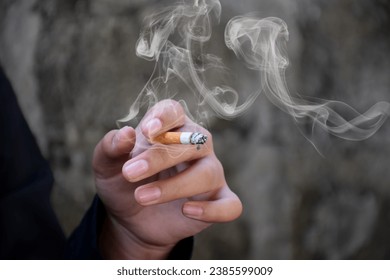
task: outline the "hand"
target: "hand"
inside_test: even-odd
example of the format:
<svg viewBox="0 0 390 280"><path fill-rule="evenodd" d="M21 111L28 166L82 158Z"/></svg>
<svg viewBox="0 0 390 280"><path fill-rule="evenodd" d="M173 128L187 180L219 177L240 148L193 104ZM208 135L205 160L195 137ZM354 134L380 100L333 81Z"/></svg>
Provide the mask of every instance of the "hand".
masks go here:
<svg viewBox="0 0 390 280"><path fill-rule="evenodd" d="M197 234L213 223L232 221L241 214L242 208L240 200L229 188L225 180L222 165L214 154L211 135L208 131L194 123L186 116L181 105L173 100L163 100L149 110L137 128L126 127L109 132L96 146L93 161L97 191L107 210L107 216L100 239L101 250L106 258L122 259L161 259L166 257L177 242L187 237ZM150 139L164 132L173 130L182 131L200 132L208 136L207 142L198 149L192 145L174 145L150 144Z"/></svg>

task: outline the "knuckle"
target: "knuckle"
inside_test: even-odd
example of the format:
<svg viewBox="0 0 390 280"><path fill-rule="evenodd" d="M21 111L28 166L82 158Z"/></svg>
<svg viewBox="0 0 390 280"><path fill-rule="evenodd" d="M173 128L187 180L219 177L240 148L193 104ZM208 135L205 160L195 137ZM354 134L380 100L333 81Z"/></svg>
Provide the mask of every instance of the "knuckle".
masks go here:
<svg viewBox="0 0 390 280"><path fill-rule="evenodd" d="M164 165L166 162L166 157L164 152L164 148L160 145L156 144L152 149L147 150L144 154L143 158L154 166L161 167L159 166L164 166Z"/></svg>
<svg viewBox="0 0 390 280"><path fill-rule="evenodd" d="M160 102L160 104L161 104L165 105L163 106L168 108L170 107L177 110L183 110L183 109L182 105L178 101L171 99L165 99Z"/></svg>
<svg viewBox="0 0 390 280"><path fill-rule="evenodd" d="M142 123L142 131L145 132L144 124L153 118L157 118L161 120L164 126L172 127L183 124L185 121L185 111L182 105L177 101L170 99L165 99L157 103L147 112L146 116L141 123Z"/></svg>
<svg viewBox="0 0 390 280"><path fill-rule="evenodd" d="M158 145L158 144L143 152L138 158L138 159L142 159L148 162L149 167L148 172L148 174L154 174L159 172L166 168L170 163L170 159L167 155L165 150L167 150L162 146L164 145Z"/></svg>
<svg viewBox="0 0 390 280"><path fill-rule="evenodd" d="M168 113L170 117L171 118L176 121L181 123L184 121L185 115L184 109L180 103L174 100L169 99L163 101L164 107L163 105L164 111L164 113Z"/></svg>
<svg viewBox="0 0 390 280"><path fill-rule="evenodd" d="M173 118L179 123L184 123L185 119L185 113L184 109L180 103L176 101L172 100L170 100L170 106L167 108L171 110L169 110L172 114L172 118Z"/></svg>
<svg viewBox="0 0 390 280"><path fill-rule="evenodd" d="M181 104L178 102L174 100L170 99L165 99L156 104L156 108L160 109L157 111L166 112L173 112L177 115L183 114L184 112L184 110Z"/></svg>

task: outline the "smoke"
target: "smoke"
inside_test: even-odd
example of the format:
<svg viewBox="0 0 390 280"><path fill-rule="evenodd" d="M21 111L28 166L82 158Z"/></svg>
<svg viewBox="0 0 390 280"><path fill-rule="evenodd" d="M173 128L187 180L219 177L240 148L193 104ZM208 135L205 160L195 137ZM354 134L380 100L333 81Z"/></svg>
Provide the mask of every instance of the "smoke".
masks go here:
<svg viewBox="0 0 390 280"><path fill-rule="evenodd" d="M258 88L251 93L240 94L246 98L242 101L238 92L230 86L222 85L211 87L207 86L205 74L210 68L224 73L228 69L217 56L203 53L204 44L210 40L212 33L212 24L220 22L221 6L219 0L194 0L182 2L151 15L145 19L145 27L141 32L136 49L138 56L150 61L155 61L155 68L149 80L130 107L129 114L119 122L127 122L139 116L141 108L148 108L160 100L167 98L175 98L177 91L174 86L179 81L186 86L189 95L196 98L198 107L195 117L188 109L187 113L195 120L208 117L206 109L202 109L207 104L219 117L231 119L245 112L253 103L260 93L264 93L272 103L293 117L297 123L309 123L312 131L318 127L329 133L341 138L351 140L363 140L374 134L386 120L390 113L390 104L386 102L378 102L362 114L345 103L331 100L310 100L301 96L290 94L285 78L285 72L289 62L286 52L286 45L289 35L286 23L281 19L273 17L259 19L253 16L241 16L230 19L225 30L225 43L245 65L249 69L258 73ZM185 99L180 101L186 107Z"/></svg>

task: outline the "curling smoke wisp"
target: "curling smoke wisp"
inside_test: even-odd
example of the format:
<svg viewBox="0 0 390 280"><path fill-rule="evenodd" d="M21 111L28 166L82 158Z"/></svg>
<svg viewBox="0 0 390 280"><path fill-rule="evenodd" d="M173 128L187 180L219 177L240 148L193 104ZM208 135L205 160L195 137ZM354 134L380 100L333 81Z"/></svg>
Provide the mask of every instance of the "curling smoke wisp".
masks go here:
<svg viewBox="0 0 390 280"><path fill-rule="evenodd" d="M127 116L119 121L126 122L137 117L141 107L150 107L160 100L166 98L175 98L175 92L171 90L166 90L167 84L173 79L179 80L187 86L190 94L199 96L199 107L208 104L218 116L229 119L239 115L248 109L256 99L260 93L264 93L272 103L293 117L297 123L310 121L312 129L320 127L329 133L344 139L353 140L360 140L368 138L378 130L390 114L390 104L386 102L378 102L364 113L360 113L345 103L337 101L322 100L313 102L306 100L300 96L290 94L285 79L285 71L289 63L285 48L289 35L286 23L281 19L273 17L260 19L252 16L241 16L231 19L228 23L225 30L225 42L227 47L233 51L238 58L242 60L246 67L258 73L258 88L250 93L246 93L244 102L240 100L238 91L229 86L224 85L208 87L205 82L205 70L214 69L227 70L218 56L202 53L203 46L212 36L212 24L220 21L221 7L219 0L195 0L182 2L162 10L147 17L145 27L142 31L137 43L137 56L150 61L155 61L155 68L149 80L132 105ZM198 112L196 118L202 115Z"/></svg>

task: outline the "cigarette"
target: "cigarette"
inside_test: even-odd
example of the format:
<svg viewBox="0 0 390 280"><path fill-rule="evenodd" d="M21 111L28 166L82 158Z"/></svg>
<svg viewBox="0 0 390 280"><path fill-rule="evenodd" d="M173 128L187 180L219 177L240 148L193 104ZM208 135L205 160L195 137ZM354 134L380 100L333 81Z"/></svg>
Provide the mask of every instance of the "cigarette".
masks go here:
<svg viewBox="0 0 390 280"><path fill-rule="evenodd" d="M207 136L203 134L196 132L166 132L157 136L152 139L152 143L159 143L168 145L171 144L185 144L200 145L205 144L207 140Z"/></svg>

